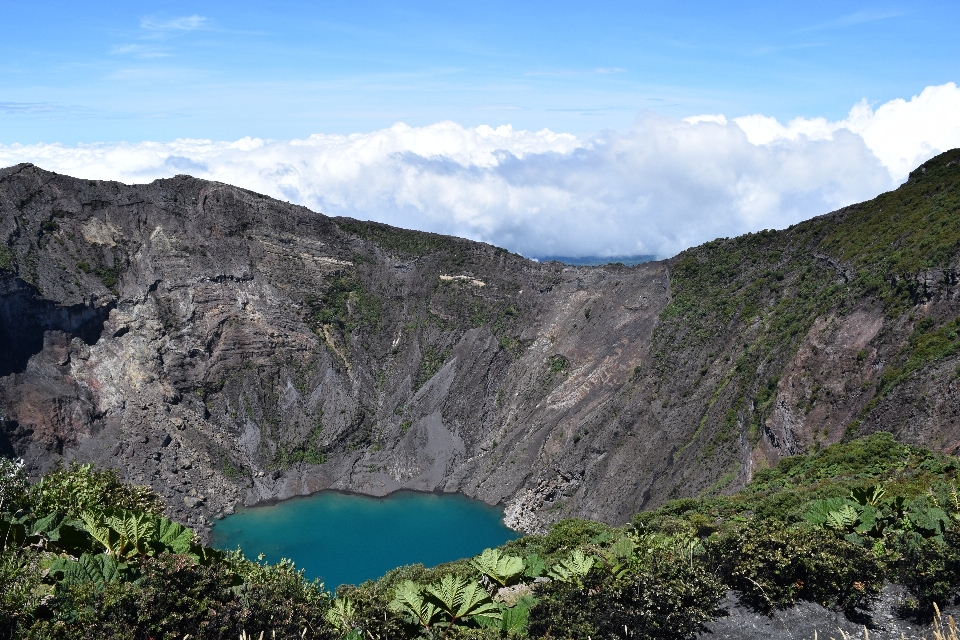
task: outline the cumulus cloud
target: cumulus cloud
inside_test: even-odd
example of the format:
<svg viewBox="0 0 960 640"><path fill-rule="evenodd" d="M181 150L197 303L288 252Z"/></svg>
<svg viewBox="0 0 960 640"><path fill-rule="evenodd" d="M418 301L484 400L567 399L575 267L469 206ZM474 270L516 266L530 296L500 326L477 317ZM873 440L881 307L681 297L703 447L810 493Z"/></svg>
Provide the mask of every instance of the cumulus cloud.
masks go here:
<svg viewBox="0 0 960 640"><path fill-rule="evenodd" d="M246 187L332 215L344 215L483 240L528 255L601 256L651 254L666 256L703 241L765 228L778 228L870 197L896 186L913 166L941 151L960 145L960 89L950 84L929 88L909 101L895 100L873 109L865 102L855 105L846 120L798 119L785 124L761 115L729 119L721 115L695 116L679 122L644 112L631 129L580 136L556 132L515 130L511 126L467 128L449 121L416 128L401 124L380 131L346 136L317 134L305 139L277 141L246 138L229 143L205 140L77 145L0 145L0 166L29 161L48 169L80 177L142 182L184 173Z"/></svg>
<svg viewBox="0 0 960 640"><path fill-rule="evenodd" d="M853 107L846 119L834 122L821 118L796 118L784 126L774 118L758 115L735 118L734 122L747 133L749 141L758 145L766 145L781 140L832 140L837 131L850 131L862 137L865 143L889 171L894 180L901 182L914 167L939 152L960 147L960 89L953 82L942 85L928 87L908 101L899 98L888 102L874 110L865 99Z"/></svg>

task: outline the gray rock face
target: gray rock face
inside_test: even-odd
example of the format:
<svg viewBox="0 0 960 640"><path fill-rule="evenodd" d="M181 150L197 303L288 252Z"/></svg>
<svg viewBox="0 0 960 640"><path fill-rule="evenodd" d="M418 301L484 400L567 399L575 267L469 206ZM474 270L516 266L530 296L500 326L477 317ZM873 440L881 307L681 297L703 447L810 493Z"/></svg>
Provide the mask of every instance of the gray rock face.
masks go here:
<svg viewBox="0 0 960 640"><path fill-rule="evenodd" d="M738 604L734 592L728 592L720 607L720 615L704 625L705 629L699 636L699 640L793 640L797 639L850 640L924 640L937 637L933 633L938 629L928 620L922 622L902 617L900 609L908 598L903 588L888 583L871 607L849 616L814 603L802 601L785 610L773 610L769 614L759 613ZM958 607L950 606L943 610L939 621L942 630L948 629L949 619L958 617Z"/></svg>
<svg viewBox="0 0 960 640"><path fill-rule="evenodd" d="M561 517L584 516L621 524L637 511L674 497L742 487L754 466L803 449L814 439L836 440L870 394L844 394L825 415L797 410L801 390L814 385L859 386L907 336L869 304L852 317L822 320L783 367L777 406L759 443L740 435L705 447L734 400L723 378L750 337L749 327L736 327L699 350L660 342L654 333L670 298L671 261L628 266L566 267L556 262L538 264L489 245L323 215L227 185L182 176L145 185L79 180L23 164L0 172L0 453L22 455L39 471L61 460L82 460L117 468L126 480L152 486L166 497L173 517L201 529L239 503L274 500L331 488L381 495L402 488L456 492L505 506L509 525L532 532ZM944 449L960 441L960 429L944 418L957 391L954 356L911 383L938 394L922 406L905 406L891 393L871 416L911 415L911 431L903 437ZM655 376L650 362L665 349L691 370L672 379ZM951 288L937 305L956 306L956 292ZM708 349L713 363L696 376Z"/></svg>

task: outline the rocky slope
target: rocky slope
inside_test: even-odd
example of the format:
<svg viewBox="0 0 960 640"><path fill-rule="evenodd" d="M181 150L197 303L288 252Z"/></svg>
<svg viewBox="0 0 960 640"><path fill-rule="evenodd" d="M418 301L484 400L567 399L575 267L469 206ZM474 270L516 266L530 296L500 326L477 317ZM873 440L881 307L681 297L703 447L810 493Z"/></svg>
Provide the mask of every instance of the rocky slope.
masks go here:
<svg viewBox="0 0 960 640"><path fill-rule="evenodd" d="M675 497L733 490L777 458L871 430L890 430L903 440L951 452L960 445L957 317L960 313L960 151L931 159L894 192L784 230L714 241L668 260L635 266L569 267L556 262L536 263L489 245L313 213L239 188L180 176L143 185L73 179L26 164L0 170L0 453L22 455L38 470L68 458L118 468L126 480L151 485L168 499L173 517L200 528L238 504L288 497L330 487L379 495L401 488L459 492L505 506L509 525L529 531L571 514L620 523L636 512Z"/></svg>

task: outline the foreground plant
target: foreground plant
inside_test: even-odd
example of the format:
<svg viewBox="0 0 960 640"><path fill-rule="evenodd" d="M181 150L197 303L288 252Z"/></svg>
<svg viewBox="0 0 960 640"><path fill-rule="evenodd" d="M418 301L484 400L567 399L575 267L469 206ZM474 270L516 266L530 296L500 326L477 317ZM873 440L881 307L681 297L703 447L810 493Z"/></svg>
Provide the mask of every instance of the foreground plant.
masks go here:
<svg viewBox="0 0 960 640"><path fill-rule="evenodd" d="M502 614L499 608L490 598L489 594L477 583L461 576L447 574L442 577L439 582L425 586L420 585L412 581L404 581L398 589L390 605L391 609L401 613L407 617L408 621L423 628L428 633L438 627L444 630L444 637L454 626L464 626L486 622L501 622Z"/></svg>
<svg viewBox="0 0 960 640"><path fill-rule="evenodd" d="M507 555L502 555L498 549L485 549L480 555L471 560L471 565L479 572L502 587L506 587L519 581L525 569L524 560L517 556Z"/></svg>

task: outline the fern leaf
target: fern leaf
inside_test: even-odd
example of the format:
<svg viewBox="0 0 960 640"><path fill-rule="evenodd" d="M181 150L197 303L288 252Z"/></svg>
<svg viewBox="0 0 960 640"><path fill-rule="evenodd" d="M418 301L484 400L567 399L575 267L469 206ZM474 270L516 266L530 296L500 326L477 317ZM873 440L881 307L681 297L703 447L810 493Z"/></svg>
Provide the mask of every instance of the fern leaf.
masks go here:
<svg viewBox="0 0 960 640"><path fill-rule="evenodd" d="M93 583L98 589L102 589L107 583L119 581L120 572L123 567L113 557L103 554L97 554L93 555L84 553L76 560L65 558L60 558L52 564L48 572L52 575L60 577L60 582L66 585L71 585L85 583Z"/></svg>
<svg viewBox="0 0 960 640"><path fill-rule="evenodd" d="M413 581L407 580L400 585L389 605L390 609L408 617L412 621L428 629L434 623L439 612L434 604L425 600L422 594L423 588Z"/></svg>
<svg viewBox="0 0 960 640"><path fill-rule="evenodd" d="M178 523L174 522L162 517L158 517L155 524L157 541L163 548L168 549L174 553L179 554L186 554L191 552L192 545L194 536L193 531Z"/></svg>
<svg viewBox="0 0 960 640"><path fill-rule="evenodd" d="M501 556L498 549L485 549L480 556L475 557L470 561L472 566L478 571L503 586L507 586L518 578L524 572L524 563L522 559L516 556Z"/></svg>
<svg viewBox="0 0 960 640"><path fill-rule="evenodd" d="M477 583L462 577L451 574L447 574L441 578L440 582L427 587L425 591L426 598L434 602L437 606L447 617L449 623L454 624L467 616L482 616L496 619L500 618L499 608L492 601L486 591L481 588Z"/></svg>

